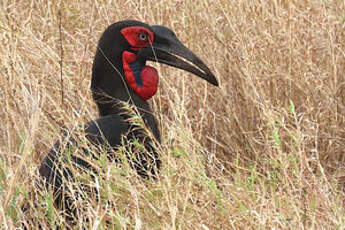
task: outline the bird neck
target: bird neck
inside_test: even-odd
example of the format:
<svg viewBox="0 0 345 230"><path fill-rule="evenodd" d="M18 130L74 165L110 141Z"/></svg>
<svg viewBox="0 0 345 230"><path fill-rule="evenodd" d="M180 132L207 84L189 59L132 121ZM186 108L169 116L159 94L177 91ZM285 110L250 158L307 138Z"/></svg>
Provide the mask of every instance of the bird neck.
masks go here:
<svg viewBox="0 0 345 230"><path fill-rule="evenodd" d="M135 106L137 108L137 112L139 113L143 120L147 128L148 127L151 131L155 138L158 142L161 142L161 137L160 132L158 127L158 123L149 104L145 101L138 104L133 104L132 100L128 100L130 101L125 102ZM128 108L126 108L124 104L124 101L113 99L113 101L112 101L108 99L107 101L96 100L96 103L98 107L100 117L101 116L106 116L111 114L115 114L123 116L125 119L129 118L128 113Z"/></svg>
<svg viewBox="0 0 345 230"><path fill-rule="evenodd" d="M91 89L93 98L98 107L100 116L104 116L114 114L123 115L129 112L125 109L123 103L128 103L131 105L136 107L146 126L150 128L157 141L160 141L160 133L157 124L157 122L147 101L143 99L139 96L131 89L127 85L120 73L124 73L121 60L117 63L107 61L100 52L96 52L96 54L92 70Z"/></svg>

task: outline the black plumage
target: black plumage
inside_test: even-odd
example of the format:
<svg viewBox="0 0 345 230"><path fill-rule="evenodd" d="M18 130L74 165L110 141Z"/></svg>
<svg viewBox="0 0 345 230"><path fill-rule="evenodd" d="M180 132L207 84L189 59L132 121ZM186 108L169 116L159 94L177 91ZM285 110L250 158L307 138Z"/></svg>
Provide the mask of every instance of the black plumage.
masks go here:
<svg viewBox="0 0 345 230"><path fill-rule="evenodd" d="M148 81L158 83L158 76L152 68L145 65L147 61L155 61L173 66L190 72L206 80L214 85L218 85L217 80L205 64L179 41L174 33L168 28L161 26L150 26L144 23L136 21L122 21L109 26L100 38L94 60L92 71L91 87L93 98L98 106L100 118L90 122L84 126L84 133L89 145L96 147L101 146L106 146L109 152L116 151L117 147L132 140L139 140L147 150L140 152L131 165L142 177L146 178L150 175L157 175L161 164L159 157L153 147L152 141L160 143L161 137L157 122L147 101L148 95L152 96L155 92L157 86L148 85ZM52 186L56 194L61 194L64 179L73 180L73 174L69 168L65 168L63 163L66 153L62 151L62 144L58 140L43 161L40 168L40 176L48 187ZM136 108L145 125L152 133L155 140L150 139L142 128L130 122L128 112L123 105L128 104ZM82 157L72 154L71 160L74 164L83 168L92 170L92 165ZM67 146L79 147L78 138L66 134L62 141L67 141ZM88 152L87 148L82 148L81 153L97 158L97 154ZM135 81L130 81L135 75ZM178 57L188 60L186 62ZM62 199L57 199L59 203Z"/></svg>

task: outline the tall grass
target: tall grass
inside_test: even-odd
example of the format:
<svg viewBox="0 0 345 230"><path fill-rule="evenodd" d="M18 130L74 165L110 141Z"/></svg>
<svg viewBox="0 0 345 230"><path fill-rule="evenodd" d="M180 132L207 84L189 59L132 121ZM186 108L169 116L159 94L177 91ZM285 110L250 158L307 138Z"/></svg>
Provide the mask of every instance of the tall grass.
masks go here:
<svg viewBox="0 0 345 230"><path fill-rule="evenodd" d="M216 88L183 71L153 63L160 73L160 89L151 104L158 119L163 139L160 150L163 166L159 181L143 181L126 165L120 168L101 161L100 166L108 169L108 173L99 176L98 180L88 180L100 190L101 199L87 197L78 201L85 209L76 228L105 229L109 227L119 229L344 229L345 139L345 1L240 1L218 0L182 1L128 1L122 0L110 1L2 0L0 4L0 119L0 222L4 229L13 229L23 222L32 228L42 227L66 226L59 209L53 206L51 192L35 186L41 160L61 135L63 129L76 130L80 125L98 116L89 88L92 61L98 38L108 25L119 20L134 19L170 27L185 44L206 62L219 79L220 87ZM20 208L24 203L32 207L29 214L24 214ZM59 62L63 62L63 89L61 85ZM59 15L61 11L61 39L59 32ZM60 40L64 46L61 57ZM83 223L82 217L89 219Z"/></svg>

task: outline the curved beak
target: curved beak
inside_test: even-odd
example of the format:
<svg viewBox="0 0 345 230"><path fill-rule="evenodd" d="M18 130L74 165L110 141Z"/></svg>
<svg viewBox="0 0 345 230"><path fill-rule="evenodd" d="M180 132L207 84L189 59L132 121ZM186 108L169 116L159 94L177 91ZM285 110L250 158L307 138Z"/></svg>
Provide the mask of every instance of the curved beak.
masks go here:
<svg viewBox="0 0 345 230"><path fill-rule="evenodd" d="M152 46L144 48L137 55L137 59L153 61L166 64L192 73L204 79L213 85L218 86L217 80L213 74L207 66L190 50L181 43L176 36L173 31L163 26L150 26L155 35L154 42Z"/></svg>

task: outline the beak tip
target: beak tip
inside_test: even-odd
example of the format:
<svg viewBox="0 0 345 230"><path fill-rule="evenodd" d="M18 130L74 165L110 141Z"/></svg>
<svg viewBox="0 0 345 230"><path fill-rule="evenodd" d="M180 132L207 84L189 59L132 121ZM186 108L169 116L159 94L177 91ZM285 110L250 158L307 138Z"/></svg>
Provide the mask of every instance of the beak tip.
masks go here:
<svg viewBox="0 0 345 230"><path fill-rule="evenodd" d="M213 85L217 87L219 86L219 84L217 80L213 81L215 82L212 82Z"/></svg>
<svg viewBox="0 0 345 230"><path fill-rule="evenodd" d="M207 79L208 82L213 85L217 87L219 86L219 84L217 80L214 75L211 75L210 78Z"/></svg>

